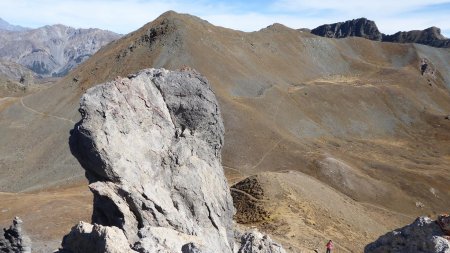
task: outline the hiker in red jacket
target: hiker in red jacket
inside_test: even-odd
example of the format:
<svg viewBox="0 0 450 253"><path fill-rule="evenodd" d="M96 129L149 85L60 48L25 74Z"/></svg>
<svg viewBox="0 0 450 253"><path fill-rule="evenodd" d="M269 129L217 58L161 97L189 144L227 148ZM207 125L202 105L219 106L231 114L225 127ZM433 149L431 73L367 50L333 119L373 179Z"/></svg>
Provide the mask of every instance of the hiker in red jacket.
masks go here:
<svg viewBox="0 0 450 253"><path fill-rule="evenodd" d="M326 244L326 250L327 248L326 253L331 253L332 249L333 251L334 246L332 240L328 240L330 241Z"/></svg>

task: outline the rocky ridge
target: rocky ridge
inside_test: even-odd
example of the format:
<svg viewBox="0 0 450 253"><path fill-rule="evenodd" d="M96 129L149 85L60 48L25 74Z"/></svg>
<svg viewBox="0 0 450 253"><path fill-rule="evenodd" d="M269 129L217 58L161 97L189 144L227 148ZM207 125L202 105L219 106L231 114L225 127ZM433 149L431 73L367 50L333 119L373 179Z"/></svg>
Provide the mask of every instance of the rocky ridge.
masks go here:
<svg viewBox="0 0 450 253"><path fill-rule="evenodd" d="M450 47L450 40L442 35L440 29L436 27L431 27L424 30L416 30L404 32L398 32L392 35L387 35L380 32L377 27L374 21L369 20L365 18L359 18L357 19L349 20L344 22L340 22L332 24L326 24L311 30L311 33L319 36L331 38L362 37L370 40L387 42L404 43L415 43L427 45L434 47L446 48Z"/></svg>
<svg viewBox="0 0 450 253"><path fill-rule="evenodd" d="M11 24L1 18L0 19L0 30L15 31L24 31L29 29L30 28L21 27L23 26L13 25Z"/></svg>
<svg viewBox="0 0 450 253"><path fill-rule="evenodd" d="M146 69L134 75L93 87L81 98L80 107L82 119L74 128L70 141L71 150L86 171L94 197L93 224L79 223L64 239L62 252L104 252L233 252L285 252L280 246L257 232L246 233L241 237L242 249L235 242L235 234L232 223L234 208L221 164L221 149L223 145L224 129L220 112L215 96L206 79L194 71L174 72L161 69ZM253 251L264 247L267 251Z"/></svg>
<svg viewBox="0 0 450 253"><path fill-rule="evenodd" d="M332 24L327 24L323 25L311 30L311 33L321 36L331 38L343 38L353 36L357 37L361 37L372 40L376 40L378 41L382 40L382 35L378 29L374 21L369 20L365 18L361 18Z"/></svg>
<svg viewBox="0 0 450 253"><path fill-rule="evenodd" d="M404 32L398 32L392 35L383 35L383 41L389 42L406 43L415 43L427 45L435 47L446 48L450 48L450 40L442 35L440 29L436 27L431 27L424 30L416 30Z"/></svg>
<svg viewBox="0 0 450 253"><path fill-rule="evenodd" d="M53 25L34 29L19 31L14 31L0 30L0 59L18 63L30 69L35 73L43 77L62 76L68 73L72 69L84 61L106 44L120 37L121 36L112 32L98 29L77 29L61 25Z"/></svg>

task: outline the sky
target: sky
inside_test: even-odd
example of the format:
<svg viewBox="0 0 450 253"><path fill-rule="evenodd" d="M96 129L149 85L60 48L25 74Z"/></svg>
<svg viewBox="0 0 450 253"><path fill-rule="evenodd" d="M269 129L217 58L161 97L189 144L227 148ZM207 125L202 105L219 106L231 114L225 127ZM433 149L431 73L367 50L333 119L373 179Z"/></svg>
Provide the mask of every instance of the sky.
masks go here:
<svg viewBox="0 0 450 253"><path fill-rule="evenodd" d="M320 25L364 17L375 21L380 31L387 34L392 34L398 31L420 30L433 26L441 28L442 32L446 37L450 37L450 0L377 0L373 1L355 0L342 0L338 1L326 0L308 1L304 0L249 0L245 1L229 0L171 0L165 1L157 0L0 0L0 17L12 24L35 28L47 25L62 24L78 28L100 28L124 34L134 31L153 20L166 11L173 10L182 13L188 13L206 20L215 25L245 31L256 31L274 23L280 23L292 28L314 28Z"/></svg>

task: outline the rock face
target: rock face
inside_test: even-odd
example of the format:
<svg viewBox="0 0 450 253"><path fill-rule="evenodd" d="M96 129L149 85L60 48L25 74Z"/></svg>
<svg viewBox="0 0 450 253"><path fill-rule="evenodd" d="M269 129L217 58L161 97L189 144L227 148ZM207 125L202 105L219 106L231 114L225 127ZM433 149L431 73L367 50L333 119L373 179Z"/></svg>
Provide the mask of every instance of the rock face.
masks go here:
<svg viewBox="0 0 450 253"><path fill-rule="evenodd" d="M387 35L383 36L383 41L389 42L406 43L415 43L427 45L435 47L439 47L446 48L450 47L450 39L445 38L441 33L440 29L436 27L431 27L424 30L417 30L405 32L398 32L392 35Z"/></svg>
<svg viewBox="0 0 450 253"><path fill-rule="evenodd" d="M92 55L103 46L121 36L112 32L98 29L77 29L61 25L54 25L40 28L20 31L12 31L0 30L0 59L18 63L30 69L37 74L43 77L56 76L62 76Z"/></svg>
<svg viewBox="0 0 450 253"><path fill-rule="evenodd" d="M13 225L8 229L3 229L4 233L0 237L0 252L9 253L31 253L31 242L28 236L23 232L22 227L22 221L17 216L13 221Z"/></svg>
<svg viewBox="0 0 450 253"><path fill-rule="evenodd" d="M366 246L364 252L367 253L396 252L423 253L427 252L440 253L450 253L450 241L443 236L445 236L443 231L436 222L427 217L419 217L411 224L397 230L395 230L384 235L374 242Z"/></svg>
<svg viewBox="0 0 450 253"><path fill-rule="evenodd" d="M224 128L216 98L206 79L194 72L172 72L162 69L148 69L126 78L118 78L114 81L93 87L81 98L80 107L82 119L72 132L70 143L72 151L86 171L86 175L90 182L90 188L94 195L94 208L92 218L94 229L88 224L77 225L63 241L63 249L69 252L85 252L73 243L80 240L89 242L93 238L103 235L116 234L123 239L122 232L128 242L129 251L136 250L140 252L233 252L233 237L232 218L234 210L230 193L221 165L221 149L223 144ZM120 230L108 231L115 227Z"/></svg>
<svg viewBox="0 0 450 253"><path fill-rule="evenodd" d="M360 18L338 23L322 25L310 31L314 34L325 37L334 38L343 38L353 36L366 38L367 39L381 41L382 35L378 29L374 21L369 20L365 18Z"/></svg>
<svg viewBox="0 0 450 253"><path fill-rule="evenodd" d="M351 37L351 36L364 38L377 41L401 43L415 43L427 45L434 47L449 48L450 46L450 39L446 38L441 34L441 30L436 27L431 27L424 30L416 30L405 32L398 32L392 35L386 35L381 33L378 29L374 21L368 20L364 18L355 19L336 23L323 25L311 30L311 33L319 36L331 38L342 38Z"/></svg>

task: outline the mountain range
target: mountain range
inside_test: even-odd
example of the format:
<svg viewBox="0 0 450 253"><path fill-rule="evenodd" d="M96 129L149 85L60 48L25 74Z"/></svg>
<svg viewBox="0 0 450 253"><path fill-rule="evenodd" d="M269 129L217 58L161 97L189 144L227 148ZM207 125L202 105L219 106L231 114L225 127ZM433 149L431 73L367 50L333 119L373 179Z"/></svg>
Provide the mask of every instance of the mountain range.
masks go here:
<svg viewBox="0 0 450 253"><path fill-rule="evenodd" d="M0 18L0 30L15 31L24 31L30 29L30 28L23 27L21 26L13 25L4 20Z"/></svg>
<svg viewBox="0 0 450 253"><path fill-rule="evenodd" d="M65 75L69 71L88 58L103 46L121 36L117 34L109 31L97 29L77 29L62 25L45 26L37 29L20 29L16 26L1 24L0 31L0 60L18 63L28 68L41 77L57 77Z"/></svg>
<svg viewBox="0 0 450 253"><path fill-rule="evenodd" d="M84 171L73 157L68 146L70 131L80 118L77 110L80 96L93 86L146 68L195 69L208 79L218 100L225 123L225 141L222 161L228 181L239 192L249 185L257 187L260 196L250 198L258 204L238 210L239 219L271 234L287 249L310 252L328 238L337 238L339 250L361 252L365 245L391 229L409 223L418 215L433 215L447 211L450 204L450 120L450 53L447 49L409 43L385 43L375 38L365 40L363 34L375 34L373 29L365 29L370 22L363 22L361 28L337 29L346 39L329 39L301 30L292 29L280 24L274 24L258 31L248 33L215 26L206 21L191 15L167 12L141 28L107 44L53 85L27 96L0 99L0 191L26 193L0 193L0 199L12 205L4 212L0 212L0 222L5 223L19 212L36 240L54 243L53 239L62 237L54 231L65 231L81 216L88 218L91 199L82 191ZM32 200L34 210L53 210L51 217L28 212L19 199ZM46 219L56 226L51 232L43 228ZM261 213L260 217L252 217L252 213Z"/></svg>

